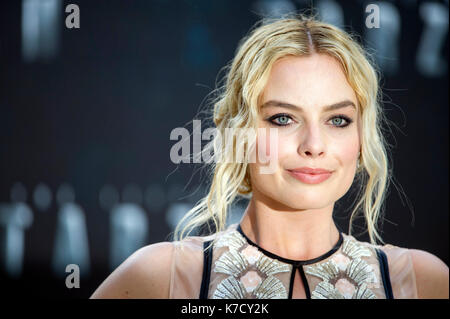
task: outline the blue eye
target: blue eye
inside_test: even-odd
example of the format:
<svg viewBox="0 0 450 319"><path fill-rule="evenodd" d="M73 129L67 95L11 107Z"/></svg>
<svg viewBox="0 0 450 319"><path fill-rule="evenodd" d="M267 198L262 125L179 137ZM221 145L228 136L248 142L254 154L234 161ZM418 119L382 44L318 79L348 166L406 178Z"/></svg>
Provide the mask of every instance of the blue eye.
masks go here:
<svg viewBox="0 0 450 319"><path fill-rule="evenodd" d="M290 119L286 116L281 116L276 119L278 121L275 121L279 124L285 125L288 124L289 120Z"/></svg>
<svg viewBox="0 0 450 319"><path fill-rule="evenodd" d="M268 119L269 122L275 125L280 126L286 126L291 124L292 119L289 115L285 114L276 114Z"/></svg>
<svg viewBox="0 0 450 319"><path fill-rule="evenodd" d="M343 121L344 121L344 119L337 117L332 119L333 124L337 126L341 126Z"/></svg>
<svg viewBox="0 0 450 319"><path fill-rule="evenodd" d="M277 114L267 119L266 120L270 123L277 126L287 126L291 125L293 121L292 117L288 114L280 113L282 114ZM344 115L338 115L330 119L332 126L339 128L343 128L348 126L349 125L354 121L350 119L350 118Z"/></svg>
<svg viewBox="0 0 450 319"><path fill-rule="evenodd" d="M342 128L348 126L352 121L351 119L345 116L341 115L334 117L331 119L332 125L336 126L337 127Z"/></svg>

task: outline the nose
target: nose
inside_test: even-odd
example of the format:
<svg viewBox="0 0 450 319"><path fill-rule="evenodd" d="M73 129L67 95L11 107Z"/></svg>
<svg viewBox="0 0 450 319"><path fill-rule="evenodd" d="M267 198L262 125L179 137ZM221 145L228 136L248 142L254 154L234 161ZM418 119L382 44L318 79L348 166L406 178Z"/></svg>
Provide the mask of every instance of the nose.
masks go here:
<svg viewBox="0 0 450 319"><path fill-rule="evenodd" d="M323 157L325 154L326 144L324 140L324 137L318 126L309 125L306 127L304 127L298 148L298 154L303 157L308 158L312 158Z"/></svg>

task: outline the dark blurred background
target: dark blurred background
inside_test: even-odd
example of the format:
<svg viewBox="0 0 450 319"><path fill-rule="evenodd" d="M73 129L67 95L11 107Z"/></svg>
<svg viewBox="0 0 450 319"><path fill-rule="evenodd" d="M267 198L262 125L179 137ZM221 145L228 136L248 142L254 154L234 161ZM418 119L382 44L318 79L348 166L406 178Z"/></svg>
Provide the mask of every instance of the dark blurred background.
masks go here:
<svg viewBox="0 0 450 319"><path fill-rule="evenodd" d="M193 164L174 164L170 159L170 149L176 142L168 138L173 128L185 126L192 133L192 125L187 123L195 118L206 97L214 89L219 70L233 58L238 42L261 16L277 16L287 12L314 7L322 19L359 35L359 39L374 55L382 73L384 109L392 125L384 131L390 144L396 185L391 187L386 204L386 218L382 234L386 242L399 246L429 251L448 263L448 1L403 1L199 0L105 1L19 0L2 2L0 6L0 198L1 292L7 297L87 298L118 264L139 247L171 239L170 234L179 219L205 191L206 182ZM336 205L336 221L342 230L347 231L351 193ZM69 264L77 264L81 273L80 288L66 288L66 278L72 270L65 267ZM365 21L372 12L370 3L379 7L380 28L368 28ZM246 201L234 205L229 222L238 222ZM72 8L69 4L77 4L79 11L79 28ZM367 240L367 233L357 239Z"/></svg>

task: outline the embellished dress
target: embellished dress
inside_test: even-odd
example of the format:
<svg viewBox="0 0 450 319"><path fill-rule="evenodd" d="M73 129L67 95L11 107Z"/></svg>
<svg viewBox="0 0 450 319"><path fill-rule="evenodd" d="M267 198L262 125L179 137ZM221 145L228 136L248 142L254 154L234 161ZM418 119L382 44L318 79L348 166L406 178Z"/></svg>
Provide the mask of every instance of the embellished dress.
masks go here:
<svg viewBox="0 0 450 319"><path fill-rule="evenodd" d="M391 245L374 245L356 240L353 236L341 233L338 241L332 249L323 255L310 260L292 260L280 257L261 248L244 234L239 224L233 224L223 231L207 237L193 236L173 243L174 247L171 267L170 298L187 299L293 299L294 281L301 280L304 290L304 295L308 299L391 299L395 298L408 299L417 298L415 275L409 250Z"/></svg>

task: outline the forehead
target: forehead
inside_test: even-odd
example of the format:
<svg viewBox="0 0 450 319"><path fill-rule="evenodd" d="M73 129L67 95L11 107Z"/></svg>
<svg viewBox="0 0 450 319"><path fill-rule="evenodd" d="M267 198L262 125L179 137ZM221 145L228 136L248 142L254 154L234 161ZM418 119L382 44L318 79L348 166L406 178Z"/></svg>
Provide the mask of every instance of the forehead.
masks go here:
<svg viewBox="0 0 450 319"><path fill-rule="evenodd" d="M271 70L269 78L262 95L262 104L266 101L274 99L289 103L306 107L312 107L332 104L347 99L352 101L357 105L357 100L354 91L347 80L340 64L336 59L328 55L322 54L312 54L314 55L298 57L290 56L282 58L275 62Z"/></svg>

